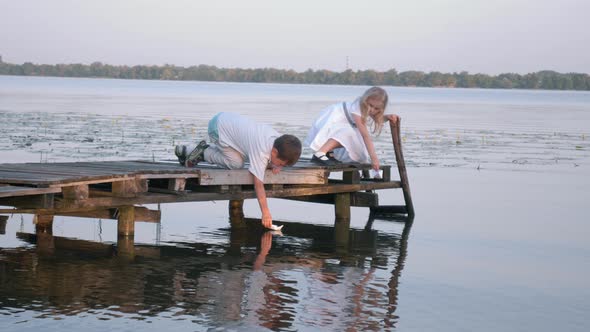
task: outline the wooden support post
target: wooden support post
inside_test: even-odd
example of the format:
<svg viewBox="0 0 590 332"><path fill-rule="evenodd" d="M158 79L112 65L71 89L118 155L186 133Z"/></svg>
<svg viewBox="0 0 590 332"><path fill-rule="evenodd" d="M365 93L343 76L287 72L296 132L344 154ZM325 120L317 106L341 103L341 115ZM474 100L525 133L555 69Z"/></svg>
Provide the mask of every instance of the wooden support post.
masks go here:
<svg viewBox="0 0 590 332"><path fill-rule="evenodd" d="M84 200L88 198L89 198L89 186L86 184L82 185L77 185L65 187L62 188L62 192L64 199L77 200Z"/></svg>
<svg viewBox="0 0 590 332"><path fill-rule="evenodd" d="M112 183L112 192L114 196L121 197L136 197L138 193L147 192L148 187L146 179L130 179L132 180L116 181Z"/></svg>
<svg viewBox="0 0 590 332"><path fill-rule="evenodd" d="M382 175L382 179L384 182L388 182L391 181L391 167L389 166L384 166L386 167L382 167L383 174Z"/></svg>
<svg viewBox="0 0 590 332"><path fill-rule="evenodd" d="M360 183L360 175L358 170L353 170L351 171L344 171L343 174L343 183L350 184L356 184Z"/></svg>
<svg viewBox="0 0 590 332"><path fill-rule="evenodd" d="M53 215L44 215L36 214L33 218L33 223L35 224L35 228L37 233L47 233L52 234L52 228L54 217Z"/></svg>
<svg viewBox="0 0 590 332"><path fill-rule="evenodd" d="M174 179L170 179L168 183L168 190L179 191L184 191L185 189L186 183L186 179L182 178L178 178Z"/></svg>
<svg viewBox="0 0 590 332"><path fill-rule="evenodd" d="M337 246L344 246L348 245L349 240L350 222L350 205L351 199L350 193L341 193L335 195L335 241Z"/></svg>
<svg viewBox="0 0 590 332"><path fill-rule="evenodd" d="M52 233L52 228L54 217L53 215L41 215L37 214L33 216L33 221L35 225L36 235L36 246L37 250L40 254L49 256L54 254L55 250L55 244L54 237Z"/></svg>
<svg viewBox="0 0 590 332"><path fill-rule="evenodd" d="M127 260L132 260L135 258L135 254L134 237L132 236L123 236L119 235L117 239L117 256L122 259Z"/></svg>
<svg viewBox="0 0 590 332"><path fill-rule="evenodd" d="M401 119L397 119L399 120L395 123L390 122L390 126L397 166L398 168L404 199L406 204L407 210L409 216L414 216L414 211L409 185L409 183L406 170L405 163L402 151L400 132Z"/></svg>
<svg viewBox="0 0 590 332"><path fill-rule="evenodd" d="M341 193L335 195L335 216L337 220L342 219L346 219L350 220L350 205L351 201L350 197L350 193Z"/></svg>
<svg viewBox="0 0 590 332"><path fill-rule="evenodd" d="M6 216L0 215L0 235L2 235L6 234L6 228L8 217L9 216Z"/></svg>
<svg viewBox="0 0 590 332"><path fill-rule="evenodd" d="M118 236L130 237L134 237L135 213L135 206L125 206L119 208L118 219Z"/></svg>
<svg viewBox="0 0 590 332"><path fill-rule="evenodd" d="M237 228L242 228L246 226L244 219L243 206L244 200L230 200L229 202L229 206L230 224L232 229Z"/></svg>

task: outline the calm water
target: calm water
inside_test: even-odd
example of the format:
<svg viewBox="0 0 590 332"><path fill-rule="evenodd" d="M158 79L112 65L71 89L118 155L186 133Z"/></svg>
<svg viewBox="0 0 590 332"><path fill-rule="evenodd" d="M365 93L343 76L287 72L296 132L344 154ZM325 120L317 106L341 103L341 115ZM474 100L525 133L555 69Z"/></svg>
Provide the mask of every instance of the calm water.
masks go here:
<svg viewBox="0 0 590 332"><path fill-rule="evenodd" d="M162 212L162 224L137 223L134 260L117 253L116 221L70 217L55 217L52 237L34 237L33 216L16 214L0 219L0 326L3 331L63 330L83 327L88 331L157 328L179 331L223 330L269 330L530 331L587 331L590 327L586 317L590 306L590 229L588 225L590 184L590 93L573 92L389 88L391 109L402 116L403 144L417 216L412 225L375 219L372 232L362 231L369 214L364 208L353 208L351 245L342 249L333 242L333 209L328 206L270 199L272 216L285 226L283 237L255 232L239 233L228 230L227 202L180 203L146 207ZM171 159L174 144L203 138L208 117L220 111L240 112L303 138L315 114L327 104L356 97L365 87L106 80L92 79L0 77L0 162L20 162L135 159ZM377 140L378 153L389 163L393 160L388 128ZM394 204L402 200L398 191L381 191L381 204ZM258 219L260 214L255 199L245 203L245 215Z"/></svg>

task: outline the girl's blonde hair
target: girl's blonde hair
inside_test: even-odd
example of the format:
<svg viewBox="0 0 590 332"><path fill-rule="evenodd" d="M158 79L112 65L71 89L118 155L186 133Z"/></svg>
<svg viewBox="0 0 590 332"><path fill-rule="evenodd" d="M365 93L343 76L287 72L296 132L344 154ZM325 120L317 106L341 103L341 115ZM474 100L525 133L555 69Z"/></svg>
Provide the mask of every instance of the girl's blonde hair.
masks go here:
<svg viewBox="0 0 590 332"><path fill-rule="evenodd" d="M371 119L373 129L372 130L373 133L379 135L382 129L384 121L383 116L388 103L388 95L386 91L382 88L374 86L365 91L363 95L359 98L359 102L361 110L361 118L366 124L369 116ZM369 99L382 100L383 106L378 113L374 115L370 117L369 114L369 109L367 103Z"/></svg>

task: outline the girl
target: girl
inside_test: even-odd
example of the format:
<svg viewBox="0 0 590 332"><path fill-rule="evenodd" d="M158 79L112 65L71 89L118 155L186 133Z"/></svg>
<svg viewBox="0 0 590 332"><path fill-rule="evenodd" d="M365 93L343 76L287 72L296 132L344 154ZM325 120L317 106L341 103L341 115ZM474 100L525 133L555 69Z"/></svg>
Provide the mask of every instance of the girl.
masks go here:
<svg viewBox="0 0 590 332"><path fill-rule="evenodd" d="M394 123L400 118L394 114L383 115L388 102L388 96L385 90L379 87L371 87L361 96L351 103L344 102L332 105L323 110L313 124L304 143L315 151L311 161L325 165L333 165L339 162L346 162L371 163L373 169L378 172L380 165L369 130L370 126L372 133L379 135L385 122L390 120Z"/></svg>

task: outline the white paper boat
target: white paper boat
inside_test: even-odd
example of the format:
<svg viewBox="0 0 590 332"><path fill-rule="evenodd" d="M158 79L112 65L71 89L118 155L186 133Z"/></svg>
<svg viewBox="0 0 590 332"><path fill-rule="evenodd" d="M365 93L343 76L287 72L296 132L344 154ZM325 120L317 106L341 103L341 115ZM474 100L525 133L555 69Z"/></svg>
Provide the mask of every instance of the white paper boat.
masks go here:
<svg viewBox="0 0 590 332"><path fill-rule="evenodd" d="M276 231L281 231L281 229L282 229L284 225L280 225L280 226L272 224L270 228L271 230Z"/></svg>

